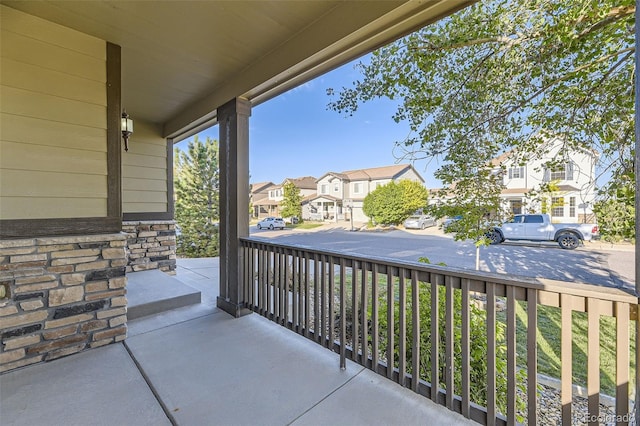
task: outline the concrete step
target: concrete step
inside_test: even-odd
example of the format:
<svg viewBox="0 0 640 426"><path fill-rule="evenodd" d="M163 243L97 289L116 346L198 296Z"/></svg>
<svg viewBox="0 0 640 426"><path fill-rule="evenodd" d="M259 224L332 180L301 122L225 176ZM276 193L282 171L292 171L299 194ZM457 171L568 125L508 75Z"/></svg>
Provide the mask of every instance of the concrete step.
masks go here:
<svg viewBox="0 0 640 426"><path fill-rule="evenodd" d="M127 314L128 320L132 320L182 307L201 303L201 292L198 290L184 283L177 278L166 274L158 270L149 270L136 272L128 273L127 293L128 305Z"/></svg>

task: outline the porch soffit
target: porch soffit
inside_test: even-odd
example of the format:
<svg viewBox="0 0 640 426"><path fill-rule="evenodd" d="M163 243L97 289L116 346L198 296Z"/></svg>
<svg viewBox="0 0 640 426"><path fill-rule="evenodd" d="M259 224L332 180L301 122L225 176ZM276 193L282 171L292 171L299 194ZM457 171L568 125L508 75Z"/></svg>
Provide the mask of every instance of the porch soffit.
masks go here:
<svg viewBox="0 0 640 426"><path fill-rule="evenodd" d="M109 0L101 1L30 1L0 0L1 4L122 46L122 104L132 116L163 126L165 136L179 139L196 128L215 124L217 107L236 97L244 97L254 105L261 103L427 24L435 21L473 2L468 0L313 1L171 1L157 2Z"/></svg>

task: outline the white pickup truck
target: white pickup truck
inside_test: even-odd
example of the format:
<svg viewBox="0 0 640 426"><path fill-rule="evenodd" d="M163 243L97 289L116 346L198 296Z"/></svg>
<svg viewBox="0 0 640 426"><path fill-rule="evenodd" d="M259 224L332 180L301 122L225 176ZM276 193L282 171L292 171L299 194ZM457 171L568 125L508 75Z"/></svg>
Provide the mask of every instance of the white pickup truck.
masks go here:
<svg viewBox="0 0 640 426"><path fill-rule="evenodd" d="M486 235L491 240L491 244L498 244L506 240L554 241L558 242L561 248L566 249L575 249L584 241L588 241L598 234L598 227L594 224L556 224L552 223L548 214L523 214L519 215L515 215L511 221L503 223L500 227L495 228Z"/></svg>

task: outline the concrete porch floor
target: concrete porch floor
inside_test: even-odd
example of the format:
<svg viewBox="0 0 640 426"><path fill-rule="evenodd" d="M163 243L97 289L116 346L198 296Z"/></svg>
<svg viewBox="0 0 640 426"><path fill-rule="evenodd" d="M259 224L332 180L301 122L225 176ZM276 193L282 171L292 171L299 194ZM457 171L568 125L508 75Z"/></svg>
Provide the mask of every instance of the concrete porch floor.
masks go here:
<svg viewBox="0 0 640 426"><path fill-rule="evenodd" d="M5 425L264 425L421 425L427 424L462 425L472 422L350 361L345 372L339 369L338 355L256 314L235 319L216 308L219 264L217 259L178 259L177 278L202 292L201 303L129 321L128 338L123 342L0 375L0 424Z"/></svg>

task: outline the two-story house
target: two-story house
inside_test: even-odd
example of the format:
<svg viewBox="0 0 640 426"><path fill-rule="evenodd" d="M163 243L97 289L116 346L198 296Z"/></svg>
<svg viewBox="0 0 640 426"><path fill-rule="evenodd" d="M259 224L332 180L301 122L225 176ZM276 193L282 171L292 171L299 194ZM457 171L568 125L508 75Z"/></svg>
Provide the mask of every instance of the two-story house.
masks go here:
<svg viewBox="0 0 640 426"><path fill-rule="evenodd" d="M253 208L253 217L260 218L271 216L280 216L280 207L281 203L284 198L284 185L290 182L294 184L299 190L303 198L303 202L316 194L316 178L312 176L307 176L296 178L285 178L281 184L277 185L270 182L267 184L253 184L252 189L251 196Z"/></svg>
<svg viewBox="0 0 640 426"><path fill-rule="evenodd" d="M406 179L423 183L425 179L410 165L406 164L354 170L341 172L328 172L316 181L317 185L317 195L310 199L303 209L303 218L314 220L353 220L357 222L366 222L370 219L364 214L362 209L364 198L373 190L392 181L396 182Z"/></svg>
<svg viewBox="0 0 640 426"><path fill-rule="evenodd" d="M272 189L278 186L271 182L251 183L250 203L252 210L252 217L258 218L259 217L265 217L270 215L272 206L278 205L274 203L269 202L269 195Z"/></svg>
<svg viewBox="0 0 640 426"><path fill-rule="evenodd" d="M540 150L541 155L523 162L513 150L493 160L495 167L502 167L505 187L501 195L506 211L511 214L518 214L530 212L549 214L554 222L588 222L593 220L592 208L595 197L595 165L597 158L597 153L579 149L566 150L562 140L551 136Z"/></svg>

